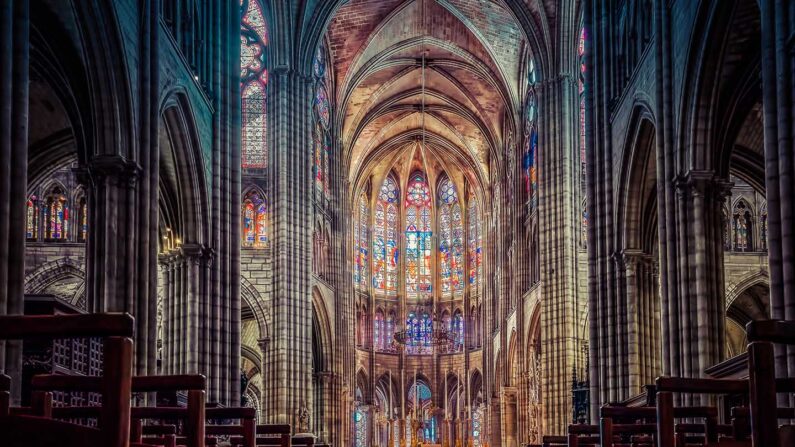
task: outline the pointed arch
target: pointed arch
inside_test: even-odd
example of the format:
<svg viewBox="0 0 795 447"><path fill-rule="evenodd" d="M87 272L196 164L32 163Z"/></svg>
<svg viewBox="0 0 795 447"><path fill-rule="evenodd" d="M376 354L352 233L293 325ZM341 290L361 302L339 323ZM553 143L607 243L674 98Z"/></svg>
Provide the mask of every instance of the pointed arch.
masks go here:
<svg viewBox="0 0 795 447"><path fill-rule="evenodd" d="M268 73L266 67L269 36L263 8L259 0L241 0L240 4L241 12L241 52L240 56L241 68L241 87L242 125L241 129L242 139L242 168L247 169L267 168L267 93Z"/></svg>
<svg viewBox="0 0 795 447"><path fill-rule="evenodd" d="M372 283L376 292L392 294L397 292L397 271L399 259L399 245L397 227L399 212L400 189L393 175L388 175L384 180L377 197L373 223L373 264Z"/></svg>
<svg viewBox="0 0 795 447"><path fill-rule="evenodd" d="M431 220L432 204L430 188L425 173L421 171L415 171L409 178L405 199L406 203L405 211L406 263L405 283L407 296L416 297L432 293L432 273L431 269L432 237L433 233Z"/></svg>

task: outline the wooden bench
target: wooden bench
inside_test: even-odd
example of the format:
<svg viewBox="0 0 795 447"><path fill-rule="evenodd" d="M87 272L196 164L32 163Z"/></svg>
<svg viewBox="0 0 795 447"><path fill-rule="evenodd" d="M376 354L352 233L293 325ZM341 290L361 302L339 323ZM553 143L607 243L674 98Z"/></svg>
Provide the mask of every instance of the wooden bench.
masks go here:
<svg viewBox="0 0 795 447"><path fill-rule="evenodd" d="M735 395L748 395L748 381L727 379L685 378L661 377L656 380L657 396L657 440L659 446L671 446L680 445L684 443L709 447L723 446L740 447L750 447L750 442L733 438L731 426L718 424L718 412L716 407L706 406L674 406L674 394L722 395L726 396ZM686 423L676 424L676 419L685 419ZM691 420L702 420L699 424L692 423Z"/></svg>
<svg viewBox="0 0 795 447"><path fill-rule="evenodd" d="M150 425L144 425L144 420L155 420L161 423L179 421L183 423L181 436L175 438L176 444L191 447L203 447L205 443L205 420L204 411L206 378L201 375L174 375L170 376L145 376L133 377L131 381L132 392L139 393L153 392L157 393L183 391L187 391L187 407L134 407L130 408L131 432L130 441L134 444L147 444L151 441L160 442L156 439L143 439L143 432ZM98 407L74 406L52 407L50 399L46 399L45 395L57 390L64 391L86 391L74 376L52 375L38 375L33 378L31 385L33 391L32 400L33 414L62 420L87 419L97 419L99 415Z"/></svg>
<svg viewBox="0 0 795 447"><path fill-rule="evenodd" d="M608 447L631 446L635 447L656 445L655 441L656 423L656 408L647 406L635 407L613 406L606 405L600 408L600 427L599 435L602 447Z"/></svg>
<svg viewBox="0 0 795 447"><path fill-rule="evenodd" d="M86 314L88 315L0 316L0 340L43 338L47 339L92 337L104 339L103 364L103 373L101 377L73 377L74 386L100 394L102 399L96 428L83 426L68 422L55 420L45 417L11 413L6 397L0 399L0 429L5 447L25 447L52 446L55 439L60 447L96 445L105 447L125 447L129 446L130 426L130 410L132 367L132 339L135 323L129 314ZM10 389L4 378L0 383L0 387ZM47 402L37 402L40 408Z"/></svg>
<svg viewBox="0 0 795 447"><path fill-rule="evenodd" d="M789 425L780 427L779 422L780 410L777 403L778 393L795 393L795 377L776 378L774 344L791 346L795 345L795 321L766 320L747 323L746 330L749 343L748 347L751 435L754 446L774 446L795 445L795 429Z"/></svg>
<svg viewBox="0 0 795 447"><path fill-rule="evenodd" d="M207 408L206 413L207 421L214 421L206 426L206 433L208 437L221 436L229 436L231 445L241 447L255 447L256 443L256 409L247 407L233 407L229 408ZM239 421L237 424L230 423L233 419Z"/></svg>

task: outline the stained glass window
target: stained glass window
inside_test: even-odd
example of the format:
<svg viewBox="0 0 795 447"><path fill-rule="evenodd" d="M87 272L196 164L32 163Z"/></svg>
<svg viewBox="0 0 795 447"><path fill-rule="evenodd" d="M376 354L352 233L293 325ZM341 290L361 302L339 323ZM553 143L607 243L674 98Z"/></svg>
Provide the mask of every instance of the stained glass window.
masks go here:
<svg viewBox="0 0 795 447"><path fill-rule="evenodd" d="M78 241L83 242L87 241L87 229L88 225L87 220L87 207L86 198L84 197L79 200L78 228Z"/></svg>
<svg viewBox="0 0 795 447"><path fill-rule="evenodd" d="M59 186L54 186L46 196L45 203L44 223L45 225L45 238L49 240L67 240L69 227L69 208L64 189Z"/></svg>
<svg viewBox="0 0 795 447"><path fill-rule="evenodd" d="M416 409L419 409L419 418L423 423L421 435L424 440L432 443L436 441L436 425L432 415L425 411L430 406L431 392L429 388L425 383L419 382L411 386L408 397L411 407L412 419L418 414Z"/></svg>
<svg viewBox="0 0 795 447"><path fill-rule="evenodd" d="M242 205L242 246L247 247L261 248L267 246L268 242L267 225L267 203L264 196L255 191L250 191L244 198Z"/></svg>
<svg viewBox="0 0 795 447"><path fill-rule="evenodd" d="M432 276L431 267L432 245L431 208L431 196L427 181L423 173L415 172L410 178L407 189L406 196L406 288L408 296L416 297L422 294L429 294L432 290L431 280Z"/></svg>
<svg viewBox="0 0 795 447"><path fill-rule="evenodd" d="M366 287L367 285L369 252L368 247L368 234L370 210L366 194L362 193L359 198L358 209L358 217L354 229L356 261L354 272L354 282L357 287Z"/></svg>
<svg viewBox="0 0 795 447"><path fill-rule="evenodd" d="M752 250L750 238L751 232L751 214L747 206L743 200L740 200L735 207L733 218L734 226L734 249L737 251L748 251Z"/></svg>
<svg viewBox="0 0 795 447"><path fill-rule="evenodd" d="M760 214L760 246L763 251L767 251L768 248L767 243L767 230L768 232L767 223L767 219L768 215L767 210L767 206L768 205L764 204L761 209Z"/></svg>
<svg viewBox="0 0 795 447"><path fill-rule="evenodd" d="M448 295L454 292L462 292L464 283L463 240L462 218L461 210L455 186L449 179L444 179L440 184L438 193L439 199L439 262L441 290L443 294Z"/></svg>
<svg viewBox="0 0 795 447"><path fill-rule="evenodd" d="M529 201L531 213L537 207L537 167L538 135L536 122L538 113L537 106L537 101L535 88L536 78L535 66L532 58L529 63L528 80L528 90L525 109L524 142L523 164L526 193Z"/></svg>
<svg viewBox="0 0 795 447"><path fill-rule="evenodd" d="M478 406L472 413L472 429L473 447L481 447L483 444L483 440L482 436L483 432L483 406Z"/></svg>
<svg viewBox="0 0 795 447"><path fill-rule="evenodd" d="M395 180L390 176L384 180L379 193L375 209L373 232L373 286L377 291L386 292L397 292L397 269L399 258L399 253L397 235L397 228L399 197L399 192Z"/></svg>
<svg viewBox="0 0 795 447"><path fill-rule="evenodd" d="M31 194L26 204L26 238L29 240L34 240L38 238L38 230L39 216L37 196Z"/></svg>
<svg viewBox="0 0 795 447"><path fill-rule="evenodd" d="M482 259L481 226L477 200L473 192L470 191L468 203L468 281L470 288L470 293L475 297L479 292L479 285L481 280L482 266Z"/></svg>
<svg viewBox="0 0 795 447"><path fill-rule="evenodd" d="M406 322L406 330L409 335L406 345L406 351L410 354L431 354L432 320L427 312L420 314L416 312L410 312L407 317Z"/></svg>
<svg viewBox="0 0 795 447"><path fill-rule="evenodd" d="M375 320L373 326L373 344L376 350L383 350L384 346L383 328L384 322L384 317L382 311L378 310L375 316Z"/></svg>
<svg viewBox="0 0 795 447"><path fill-rule="evenodd" d="M586 142L585 119L585 76L586 72L585 59L585 50L586 32L584 26L580 31L580 35L577 49L580 65L578 86L579 94L579 131L580 177L581 195L585 198L586 190L586 172L587 168L586 157ZM589 217L586 208L586 201L582 200L582 214L581 228L581 247L587 247L587 229Z"/></svg>
<svg viewBox="0 0 795 447"><path fill-rule="evenodd" d="M394 325L395 321L395 316L394 312L390 312L386 322L384 334L384 350L391 351L395 351L394 340L394 333L395 329Z"/></svg>
<svg viewBox="0 0 795 447"><path fill-rule="evenodd" d="M454 351L459 351L463 349L464 341L464 326L463 317L460 311L457 311L454 316L452 320L451 334L455 336L454 343Z"/></svg>
<svg viewBox="0 0 795 447"><path fill-rule="evenodd" d="M240 0L241 12L241 74L242 116L242 167L247 168L265 168L267 163L266 124L266 90L268 75L265 67L266 63L266 49L268 42L268 36L263 12L259 0Z"/></svg>
<svg viewBox="0 0 795 447"><path fill-rule="evenodd" d="M314 80L315 84L314 113L315 124L314 139L315 156L313 167L313 174L315 181L315 187L318 197L328 198L330 193L329 162L331 147L331 139L329 130L331 115L329 97L327 92L326 67L326 50L322 44L317 51L313 65Z"/></svg>
<svg viewBox="0 0 795 447"><path fill-rule="evenodd" d="M357 408L354 413L355 442L355 447L366 447L367 445L366 414L361 410Z"/></svg>

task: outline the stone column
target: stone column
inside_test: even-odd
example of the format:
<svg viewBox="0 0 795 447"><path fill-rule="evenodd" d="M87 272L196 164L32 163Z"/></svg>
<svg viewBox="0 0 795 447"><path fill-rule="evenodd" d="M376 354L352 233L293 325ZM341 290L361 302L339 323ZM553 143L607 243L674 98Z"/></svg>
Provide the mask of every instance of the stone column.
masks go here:
<svg viewBox="0 0 795 447"><path fill-rule="evenodd" d="M23 314L24 288L26 213L28 145L28 103L30 34L29 4L27 0L5 1L0 8L0 314ZM20 341L9 341L4 345L0 341L0 371L12 376L12 403L18 403L19 399L22 356Z"/></svg>
<svg viewBox="0 0 795 447"><path fill-rule="evenodd" d="M268 139L269 161L268 172L272 208L273 286L273 333L270 344L269 361L273 362L272 374L265 376L264 388L271 394L265 400L264 411L271 423L291 423L295 428L300 425L298 418L299 406L303 403L311 410L314 405L311 386L311 339L312 317L311 273L312 223L311 165L311 105L312 85L310 76L291 67L281 66L271 70L268 87Z"/></svg>
<svg viewBox="0 0 795 447"><path fill-rule="evenodd" d="M795 21L790 2L783 0L762 0L760 4L762 37L762 85L763 89L766 196L768 207L768 259L770 272L771 318L795 320L795 234L792 223L795 218L795 150L793 117L795 113L794 84L795 57L793 57L791 37L795 27ZM776 353L776 369L779 376L792 376L795 371L795 349L786 350L779 348Z"/></svg>

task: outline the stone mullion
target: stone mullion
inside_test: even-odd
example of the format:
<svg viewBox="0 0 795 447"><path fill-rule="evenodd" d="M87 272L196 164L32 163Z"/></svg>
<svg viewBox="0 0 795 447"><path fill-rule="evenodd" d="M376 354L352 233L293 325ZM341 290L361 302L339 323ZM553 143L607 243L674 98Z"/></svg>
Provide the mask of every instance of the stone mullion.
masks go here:
<svg viewBox="0 0 795 447"><path fill-rule="evenodd" d="M298 417L298 409L304 404L311 411L313 398L311 387L311 327L312 309L311 286L311 227L307 225L307 216L311 216L311 153L307 148L311 147L311 78L286 67L279 67L271 72L269 86L268 119L270 159L268 174L273 188L271 195L273 202L273 239L274 305L273 310L274 336L272 340L275 367L274 418L281 423L291 423L298 432L304 429Z"/></svg>

